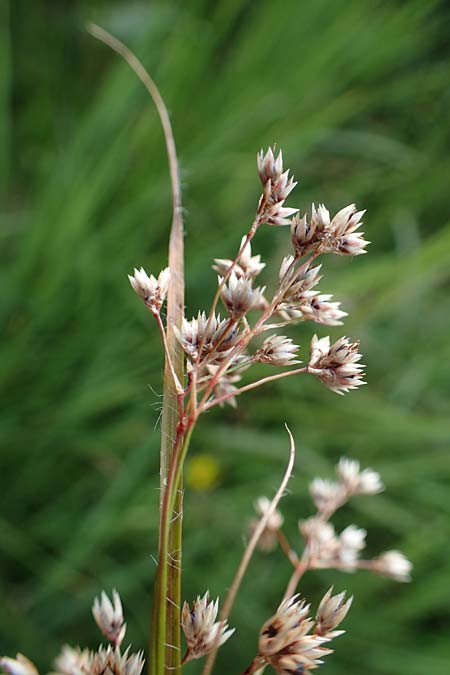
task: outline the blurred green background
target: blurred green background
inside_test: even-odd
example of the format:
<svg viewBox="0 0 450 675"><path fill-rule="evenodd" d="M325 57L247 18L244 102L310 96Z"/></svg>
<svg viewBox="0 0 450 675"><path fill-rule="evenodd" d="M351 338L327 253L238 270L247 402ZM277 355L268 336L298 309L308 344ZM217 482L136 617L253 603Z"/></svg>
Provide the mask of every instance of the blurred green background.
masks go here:
<svg viewBox="0 0 450 675"><path fill-rule="evenodd" d="M315 381L294 378L248 394L237 411L217 411L203 419L194 437L186 487L184 595L188 600L207 589L223 596L242 551L243 527L256 496L274 493L289 453L284 421L292 428L298 444L297 468L283 505L291 540L299 543L296 521L312 512L306 485L314 475L332 476L333 464L344 453L380 471L388 489L382 496L358 498L335 519L338 528L353 522L368 529L368 554L399 547L415 563L414 580L410 586L371 576L322 572L306 576L301 589L316 604L330 583L356 596L342 637L324 668L331 675L443 675L449 673L450 539L449 459L450 263L450 95L449 4L443 1L238 0L165 2L15 0L1 4L0 39L1 323L1 378L0 653L24 652L46 672L63 641L96 647L100 639L90 615L91 600L102 589L119 588L126 610L130 642L146 647L157 532L158 436L162 359L155 328L125 278L134 265L156 272L165 264L171 205L165 148L158 118L141 84L113 53L84 33L84 20L95 20L131 45L156 79L170 109L180 156L186 213L187 314L208 306L216 283L210 260L233 254L254 213L259 187L254 161L258 148L277 142L300 183L289 204L308 210L311 201L324 201L333 211L353 201L368 209L365 234L373 243L366 257L328 260L322 292L333 292L350 314L343 328L318 327L320 335L360 337L370 385L345 397L336 396ZM277 605L290 569L280 552L256 555L231 619L238 632L222 651L216 672L240 673L254 654L258 627ZM286 228L261 229L254 248L269 262L265 277L269 284L290 244ZM306 350L312 330L307 326L290 332ZM186 672L198 673L199 663L187 666Z"/></svg>

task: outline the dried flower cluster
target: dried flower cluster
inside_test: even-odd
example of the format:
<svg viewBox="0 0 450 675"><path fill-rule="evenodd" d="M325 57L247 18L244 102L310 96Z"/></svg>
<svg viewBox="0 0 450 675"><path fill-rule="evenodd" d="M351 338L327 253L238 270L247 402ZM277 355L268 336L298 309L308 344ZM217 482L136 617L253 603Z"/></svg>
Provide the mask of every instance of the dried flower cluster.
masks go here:
<svg viewBox="0 0 450 675"><path fill-rule="evenodd" d="M126 631L126 625L124 621L121 601L118 593L113 589L113 602L111 602L106 593L102 592L100 601L96 597L92 608L92 612L96 622L101 631L110 643L107 647L101 646L95 652L77 647L64 646L54 663L54 675L140 675L144 665L143 652L131 653L129 646L123 653L120 648ZM6 658L0 659L0 668L10 675L39 675L33 663L19 653L15 659Z"/></svg>
<svg viewBox="0 0 450 675"><path fill-rule="evenodd" d="M164 649L167 624L166 568L169 563L168 534L174 515L175 497L190 436L200 414L216 405L237 405L238 395L271 381L306 372L315 376L330 390L341 395L364 384L364 369L358 343L342 337L332 344L329 337L312 337L309 356L300 368L299 347L284 329L304 321L329 326L341 325L346 314L332 295L316 289L322 278L322 265L315 262L323 254L354 256L365 253L368 242L360 229L364 213L352 204L340 210L332 219L324 205L312 206L311 217L298 215L298 209L284 205L297 183L283 165L282 153L270 149L257 155L257 170L263 187L254 220L234 259L216 258L212 267L218 274L218 283L210 312L200 311L190 320L182 318L177 326L165 326L161 314L172 276L168 267L156 277L139 268L128 278L133 289L157 321L170 374L173 379L179 405L175 439L161 505L160 540L156 596L160 604L153 656L159 660L153 673L165 673ZM343 458L336 468L337 480L314 479L309 488L317 513L298 524L304 544L301 554L292 547L282 529L284 520L274 501L261 497L255 505L258 518L249 523L253 538L265 552L280 546L294 568L282 601L274 615L261 628L256 656L244 673L248 675L270 664L279 675L307 675L323 663L323 658L333 651L326 645L345 631L337 629L349 610L353 598L345 599L345 593L332 594L332 588L323 596L314 619L310 615L310 604L295 593L300 578L308 569L333 568L349 572L365 568L400 581L410 580L411 563L398 551L387 552L369 561L361 558L367 532L351 524L337 535L329 518L354 495L374 495L384 489L378 473L370 469L361 470L358 462ZM144 662L142 654L120 649L126 633L121 600L114 589L111 601L104 592L94 602L91 613L109 645L94 652L65 646L55 662L56 675L140 675ZM182 664L208 655L213 659L216 650L235 632L228 625L226 609L217 621L219 602L205 594L190 605L185 601L180 615L187 648ZM267 265L252 253L252 241L262 224L290 227L290 252L282 259L272 294L266 294L266 286L254 282ZM10 675L38 675L35 666L20 653L15 659L1 658L0 667ZM170 333L181 346L186 356L186 382L176 375L167 341ZM288 369L242 385L241 380L255 363ZM224 307L223 317L216 310L220 300ZM286 484L281 484L278 501Z"/></svg>
<svg viewBox="0 0 450 675"><path fill-rule="evenodd" d="M366 531L350 523L339 535L330 521L331 516L353 496L362 494L374 495L382 491L384 487L377 472L369 468L362 470L358 461L342 457L336 467L337 480L333 481L315 477L308 488L317 510L315 514L307 519L299 521L299 530L305 543L301 556L287 545L287 540L281 529L284 520L280 512L271 519L271 524L267 528L259 544L262 550L273 550L278 540L301 575L308 569L333 568L348 572L353 572L359 569L367 569L402 582L410 581L412 565L403 554L397 551L388 551L373 559L362 559L360 555L366 544ZM257 504L257 513L261 513L259 504L266 504L266 498L260 498ZM249 528L254 529L253 520ZM271 542L269 547L265 541Z"/></svg>
<svg viewBox="0 0 450 675"><path fill-rule="evenodd" d="M186 639L187 649L186 653L183 659L183 664L190 660L200 658L209 652L216 643L220 646L231 637L235 629L229 629L226 622L216 622L219 604L218 598L214 601L210 601L208 592L202 597L198 596L191 606L185 601L182 611L182 627Z"/></svg>
<svg viewBox="0 0 450 675"><path fill-rule="evenodd" d="M277 334L274 329L306 321L332 326L341 325L346 314L329 293L322 293L316 288L321 280L322 265L313 264L320 255L330 253L352 256L364 253L367 243L359 229L364 211L357 211L353 204L344 208L331 219L328 211L322 204L316 209L313 204L311 218L294 216L299 210L283 205L297 183L284 167L281 150L277 156L270 147L265 154L262 150L257 156L257 168L263 187L254 221L248 233L243 237L236 259L216 258L212 268L219 273L216 296L209 314L202 312L190 320L183 319L181 327L175 329L177 337L187 356L188 380L183 395L193 401L192 405L197 414L214 405L227 403L235 407L239 393L259 385L259 380L239 388L243 373L254 363L291 368L301 363L298 354L299 348L290 337ZM332 391L342 394L365 383L358 343L342 338L332 345L329 337L315 338L311 342L310 356L306 367L285 371L284 376L308 372L316 376ZM265 296L266 286L255 286L255 280L265 267L260 255L252 255L251 241L263 223L276 226L290 225L292 252L283 259L278 275L275 291L269 299ZM153 314L158 316L167 291L169 272L164 269L157 279L146 274L142 268L129 277L133 288ZM223 318L215 311L220 298L227 315ZM260 337L269 329L272 333L261 342Z"/></svg>

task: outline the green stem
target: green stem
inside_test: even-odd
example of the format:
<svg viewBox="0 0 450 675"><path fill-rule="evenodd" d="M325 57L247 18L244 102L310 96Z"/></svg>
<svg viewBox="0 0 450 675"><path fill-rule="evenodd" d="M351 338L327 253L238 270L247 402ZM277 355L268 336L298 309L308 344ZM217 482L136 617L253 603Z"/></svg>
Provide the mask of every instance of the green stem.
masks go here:
<svg viewBox="0 0 450 675"><path fill-rule="evenodd" d="M168 472L161 511L160 530L160 542L158 560L158 573L154 593L152 655L154 662L151 666L154 673L162 674L171 668L170 661L180 659L179 649L180 645L169 641L171 622L171 610L175 601L173 597L173 591L179 591L180 585L180 574L174 575L176 587L170 583L170 572L174 570L179 572L179 563L173 565L172 552L176 551L177 560L181 557L180 548L171 549L171 544L179 542L177 534L173 534L175 525L182 519L177 507L181 500L180 486L184 461L189 447L190 440L194 426L194 421L189 421L185 434L183 429L179 428ZM179 600L177 606L179 614Z"/></svg>

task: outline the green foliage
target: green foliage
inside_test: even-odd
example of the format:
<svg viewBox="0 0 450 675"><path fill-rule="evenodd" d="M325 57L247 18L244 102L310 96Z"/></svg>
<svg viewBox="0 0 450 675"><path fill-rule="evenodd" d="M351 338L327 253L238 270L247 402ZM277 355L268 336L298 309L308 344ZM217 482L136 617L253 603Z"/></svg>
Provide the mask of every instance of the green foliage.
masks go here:
<svg viewBox="0 0 450 675"><path fill-rule="evenodd" d="M370 386L340 398L309 378L290 379L248 394L237 411L215 412L201 421L191 451L212 454L220 467L218 482L208 491L186 487L184 595L188 600L207 589L223 596L242 551L242 526L257 495L274 493L288 455L287 421L298 443L297 469L283 506L293 541L298 541L296 521L310 512L306 484L316 474L328 475L342 453L380 470L388 491L377 498L360 497L336 520L339 526L351 521L369 529L369 552L398 547L415 563L414 583L406 587L362 573L352 577L325 572L306 577L301 589L315 602L330 583L355 595L355 601L326 672L374 675L443 675L448 672L449 538L449 331L450 207L448 7L442 2L386 2L315 0L132 3L118 2L29 3L15 0L1 28L2 83L0 177L10 196L1 209L1 316L3 340L0 347L2 504L0 520L0 652L22 651L44 668L48 666L63 642L97 645L99 637L89 615L90 600L103 588L121 590L133 645L146 645L157 533L158 433L162 361L156 330L125 278L135 264L157 273L165 262L171 208L167 164L157 115L136 77L110 52L83 33L83 20L94 19L132 45L157 81L171 111L181 161L186 213L187 314L208 306L216 282L210 259L232 255L254 212L259 189L255 167L256 150L276 141L300 183L291 201L304 209L323 199L333 211L353 201L368 208L366 234L373 243L367 256L352 261L330 258L321 290L334 292L350 313L344 333L361 339ZM289 569L281 554L257 555L231 619L239 631L223 649L217 671L241 672L252 656L258 627L278 603ZM253 248L276 266L289 247L287 230L268 227L259 233ZM306 353L311 331L301 328L295 335Z"/></svg>

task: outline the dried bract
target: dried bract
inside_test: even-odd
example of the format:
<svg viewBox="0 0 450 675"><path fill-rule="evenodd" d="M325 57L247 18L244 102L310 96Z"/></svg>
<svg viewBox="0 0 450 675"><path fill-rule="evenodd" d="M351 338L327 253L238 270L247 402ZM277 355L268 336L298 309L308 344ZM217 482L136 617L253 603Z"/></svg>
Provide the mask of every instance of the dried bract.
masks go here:
<svg viewBox="0 0 450 675"><path fill-rule="evenodd" d="M364 529L356 527L355 525L350 525L341 532L339 539L339 545L338 556L342 567L349 571L354 571L357 566L360 551L365 548L365 538L367 533Z"/></svg>
<svg viewBox="0 0 450 675"><path fill-rule="evenodd" d="M295 673L305 674L310 669L317 668L322 662L322 658L333 651L322 646L331 639L315 632L310 634L315 622L308 617L309 607L304 600L299 600L296 595L282 602L275 615L264 624L260 632L258 657L267 663L271 664L279 675L291 675Z"/></svg>
<svg viewBox="0 0 450 675"><path fill-rule="evenodd" d="M89 672L89 665L91 657L90 651L86 649L82 650L78 647L73 648L68 645L64 645L54 664L56 672L65 675L84 675Z"/></svg>
<svg viewBox="0 0 450 675"><path fill-rule="evenodd" d="M100 601L96 596L92 608L92 613L97 624L101 631L113 646L120 646L125 635L126 629L126 624L124 623L122 606L119 594L114 588L112 592L113 604L103 590Z"/></svg>
<svg viewBox="0 0 450 675"><path fill-rule="evenodd" d="M264 306L263 296L264 288L253 289L251 279L239 278L232 272L228 281L228 285L224 284L221 290L221 298L233 321L237 321L252 309L261 308ZM219 285L223 279L219 276Z"/></svg>
<svg viewBox="0 0 450 675"><path fill-rule="evenodd" d="M6 656L0 658L0 669L9 675L38 675L38 671L35 665L26 657L22 654L18 653L15 659Z"/></svg>
<svg viewBox="0 0 450 675"><path fill-rule="evenodd" d="M150 310L155 313L159 313L163 303L167 295L170 278L170 271L168 267L162 270L157 279L152 275L148 276L142 266L139 270L135 268L133 276L128 275L129 280L132 287Z"/></svg>
<svg viewBox="0 0 450 675"><path fill-rule="evenodd" d="M331 639L337 637L346 631L341 630L335 631L336 627L341 623L349 611L353 598L351 597L345 600L345 591L332 597L333 586L327 592L322 599L316 614L316 622L315 633Z"/></svg>
<svg viewBox="0 0 450 675"><path fill-rule="evenodd" d="M109 646L106 648L100 647L97 652L91 653L90 662L87 671L89 675L141 675L144 664L143 652L134 653L130 653L130 647L122 654L119 648L113 648Z"/></svg>
<svg viewBox="0 0 450 675"><path fill-rule="evenodd" d="M221 319L220 315L213 315L210 321L204 312L199 312L196 318L189 321L184 318L180 329L174 328L175 335L192 363L198 358L198 350L202 344L201 361L205 360L213 354L216 361L224 358L236 342L238 335L236 327L230 323L229 319Z"/></svg>
<svg viewBox="0 0 450 675"><path fill-rule="evenodd" d="M340 542L336 535L333 525L319 517L315 516L299 522L299 529L306 542L311 557L320 562L328 562L337 558L338 553L340 546Z"/></svg>
<svg viewBox="0 0 450 675"><path fill-rule="evenodd" d="M376 494L383 491L384 487L381 481L379 473L369 468L360 471L360 464L357 460L353 460L346 458L341 458L336 468L337 474L349 495L364 494Z"/></svg>
<svg viewBox="0 0 450 675"><path fill-rule="evenodd" d="M261 255L252 256L251 251L251 244L249 242L242 248L247 237L245 235L241 241L240 248L242 252L233 268L233 271L238 278L250 279L255 277L263 270L266 265L261 262ZM233 265L233 260L227 259L215 259L213 269L219 273L223 277Z"/></svg>
<svg viewBox="0 0 450 675"><path fill-rule="evenodd" d="M337 342L330 346L330 337L319 339L314 335L311 342L311 356L307 371L318 376L325 385L334 392L341 394L364 384L363 378L364 374L362 364L358 363L363 356L358 352L359 342L352 343L345 337L340 338Z"/></svg>
<svg viewBox="0 0 450 675"><path fill-rule="evenodd" d="M292 339L284 336L273 335L265 339L260 349L255 354L253 358L254 362L260 362L280 366L288 366L301 363L300 360L295 359L296 353L299 347L293 343Z"/></svg>
<svg viewBox="0 0 450 675"><path fill-rule="evenodd" d="M383 575L394 579L400 582L407 582L411 581L412 564L401 551L391 550L382 554L373 561L373 569Z"/></svg>
<svg viewBox="0 0 450 675"><path fill-rule="evenodd" d="M351 204L338 212L332 220L327 231L327 235L322 244L322 250L325 252L332 252L344 255L360 255L366 253L365 247L371 242L364 240L362 232L357 232L358 228L362 225L361 220L365 212L364 210L357 212L356 205Z"/></svg>
<svg viewBox="0 0 450 675"><path fill-rule="evenodd" d="M266 154L261 150L257 157L258 172L264 188L258 207L258 216L259 222L266 222L272 225L291 225L290 217L296 213L299 209L284 207L283 205L285 200L297 184L292 176L289 178L289 170L283 172L282 155L281 150L276 160L273 151L270 147Z"/></svg>
<svg viewBox="0 0 450 675"><path fill-rule="evenodd" d="M209 594L207 591L202 599L199 595L190 608L188 603L184 602L181 619L182 626L187 645L187 651L183 661L184 662L200 658L209 652L218 640L218 646L224 644L234 632L235 628L229 630L227 622L216 622L218 610L218 598L214 601L209 601Z"/></svg>
<svg viewBox="0 0 450 675"><path fill-rule="evenodd" d="M297 305L291 305L288 310L293 318L302 318L302 320L309 320L318 324L334 326L343 325L341 319L348 314L340 309L340 302L331 302L332 294L319 294L312 297L304 297L299 301Z"/></svg>
<svg viewBox="0 0 450 675"><path fill-rule="evenodd" d="M320 478L315 478L310 484L309 488L310 494L319 512L326 514L331 514L346 501L346 495L341 484Z"/></svg>

